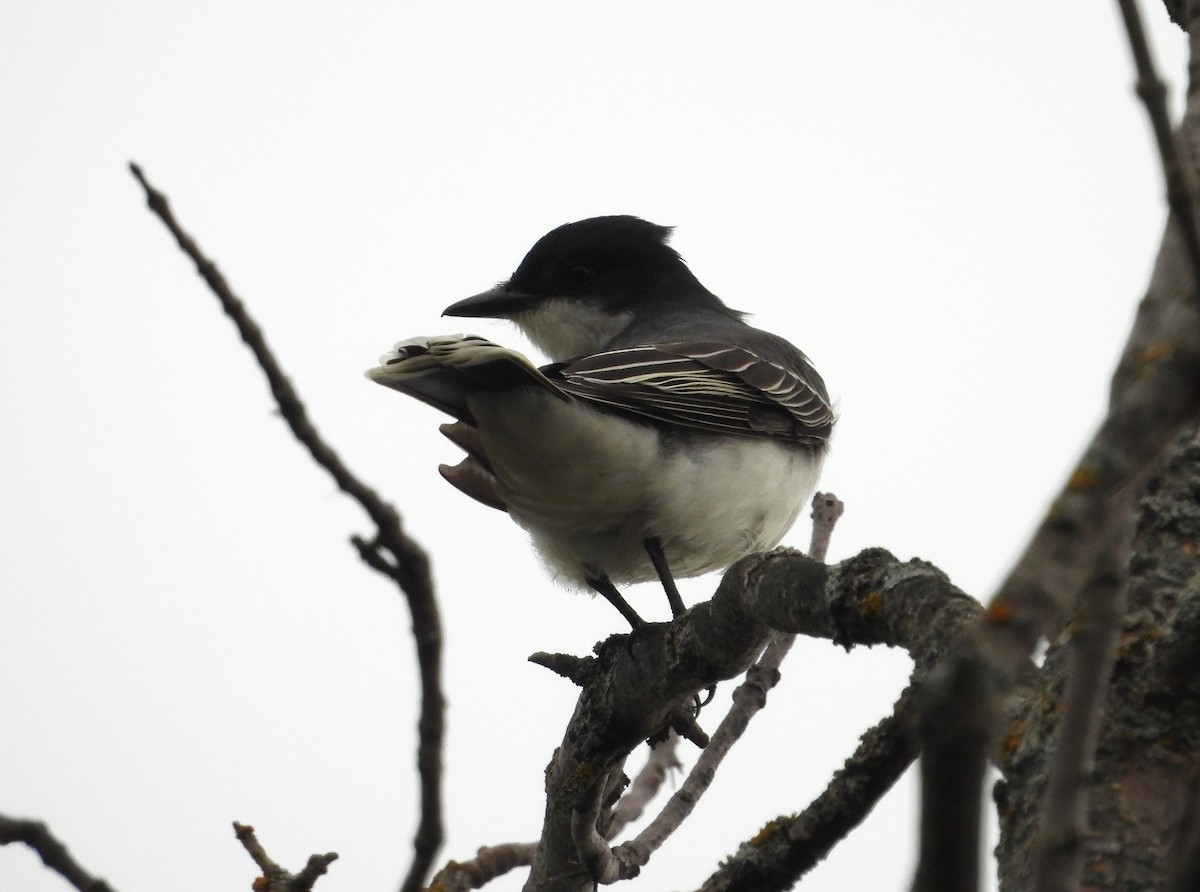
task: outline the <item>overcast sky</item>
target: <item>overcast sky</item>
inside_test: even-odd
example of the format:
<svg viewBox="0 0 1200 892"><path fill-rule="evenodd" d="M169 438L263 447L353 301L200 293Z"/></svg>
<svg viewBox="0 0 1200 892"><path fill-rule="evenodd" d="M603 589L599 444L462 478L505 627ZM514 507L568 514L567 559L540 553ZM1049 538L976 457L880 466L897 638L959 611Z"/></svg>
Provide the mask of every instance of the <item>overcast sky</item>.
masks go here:
<svg viewBox="0 0 1200 892"><path fill-rule="evenodd" d="M1101 415L1110 372L1144 288L1163 222L1162 183L1114 5L1089 0L825 4L813 2L64 3L6 0L0 14L0 435L7 472L0 480L0 813L46 819L86 867L121 890L246 888L255 871L228 828L232 819L254 824L272 857L297 869L311 852L340 852L320 890L392 890L407 865L415 818L415 673L406 606L389 585L361 566L346 537L370 526L290 438L249 355L186 260L147 210L126 165L136 159L257 316L320 428L352 468L394 502L434 558L446 636L448 858L467 859L479 845L535 839L541 825L542 772L573 708L574 688L524 659L538 649L582 654L623 624L608 604L554 588L509 520L456 494L435 471L457 451L437 434L438 413L366 381L361 372L399 338L464 330L530 350L508 324L439 318L440 309L507 276L540 234L565 221L622 212L677 226L674 244L708 288L805 349L825 377L842 415L822 484L848 504L830 559L875 546L933 561L976 597L989 597ZM770 816L803 808L905 685L906 657L804 641L789 658L782 683L692 819L644 871L638 889L691 889ZM911 871L916 799L907 781L804 883L806 890L905 889ZM1143 3L1163 71L1180 101L1186 46L1157 3ZM0 890L62 890L28 851L0 848ZM660 591L630 592L644 616L666 611ZM709 596L713 577L684 585L689 603ZM803 523L784 541L803 548L809 532ZM521 874L489 888L519 889Z"/></svg>

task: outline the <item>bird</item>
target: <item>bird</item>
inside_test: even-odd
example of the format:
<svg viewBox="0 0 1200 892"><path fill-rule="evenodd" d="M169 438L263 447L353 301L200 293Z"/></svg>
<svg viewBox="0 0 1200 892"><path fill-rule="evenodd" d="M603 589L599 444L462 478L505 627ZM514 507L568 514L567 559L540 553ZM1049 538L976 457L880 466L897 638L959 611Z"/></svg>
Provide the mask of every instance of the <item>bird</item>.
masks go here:
<svg viewBox="0 0 1200 892"><path fill-rule="evenodd" d="M555 580L571 588L599 593L637 630L647 625L617 587L658 579L666 593L673 618L686 610L674 579L724 569L746 554L773 548L792 526L815 487L836 419L825 384L805 354L782 337L754 327L701 284L669 242L673 229L628 214L590 218L561 225L538 240L506 281L445 308L444 316L510 320L552 361L539 367L521 353L475 335L422 336L401 341L365 374L369 379L422 401L455 419L439 429L467 455L458 465L439 467L447 482L482 504L505 512L531 536L532 545Z"/></svg>

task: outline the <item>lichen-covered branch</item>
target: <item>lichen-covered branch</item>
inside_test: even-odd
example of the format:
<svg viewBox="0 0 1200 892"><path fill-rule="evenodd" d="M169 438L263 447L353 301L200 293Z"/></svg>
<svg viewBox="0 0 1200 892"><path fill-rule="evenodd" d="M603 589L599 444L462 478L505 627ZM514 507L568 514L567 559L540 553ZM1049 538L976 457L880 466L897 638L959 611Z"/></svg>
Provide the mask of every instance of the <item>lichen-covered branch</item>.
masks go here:
<svg viewBox="0 0 1200 892"><path fill-rule="evenodd" d="M892 714L862 735L861 744L818 797L799 814L780 816L766 823L752 838L743 843L702 885L700 892L780 892L789 888L828 855L833 846L857 827L917 756L914 728L916 717L916 687L910 684L895 705Z"/></svg>
<svg viewBox="0 0 1200 892"><path fill-rule="evenodd" d="M588 875L604 883L634 875L685 821L709 788L721 764L744 733L752 719L765 705L768 692L777 684L780 677L779 668L794 642L794 633L776 630L772 634L762 655L746 674L746 680L734 691L731 707L680 787L670 798L659 814L637 837L610 851L602 842L612 835L597 833L598 803L595 818L589 813L575 816L576 844L588 860ZM844 504L832 493L816 493L812 500L812 538L809 555L814 561L824 562L833 529L844 511Z"/></svg>
<svg viewBox="0 0 1200 892"><path fill-rule="evenodd" d="M464 862L451 861L433 877L428 888L433 892L467 892L481 887L516 868L529 866L537 847L535 843L510 843L501 845L480 847L475 858Z"/></svg>
<svg viewBox="0 0 1200 892"><path fill-rule="evenodd" d="M1194 260L1198 256L1187 219L1194 217L1194 190L1174 220L1184 219L1183 225L1168 225L1148 289L1114 375L1107 415L1025 550L992 601L984 619L973 634L974 646L959 659L978 664L969 670L991 682L987 709L957 710L949 684L931 690L930 703L959 720L948 725L926 724L933 734L955 735L962 747L945 752L951 765L975 767L962 788L947 790L944 800L925 788L923 809L942 813L954 803L979 802L985 754L1003 737L997 718L1004 713L1009 686L1040 639L1054 639L1072 614L1080 595L1113 542L1118 542L1146 481L1162 463L1168 444L1200 411L1200 310ZM959 823L946 827L956 838L928 840L928 851L958 851L977 846L974 826ZM1195 89L1191 86L1179 143L1195 143L1200 109ZM950 874L940 865L922 865L918 873L932 885L919 885L920 890L961 888L937 883ZM1183 177L1166 170L1167 179L1191 189L1197 173L1190 168ZM1195 159L1181 152L1178 163L1191 166ZM1148 107L1158 108L1150 89ZM933 779L944 788L945 776ZM977 876L978 866L964 871Z"/></svg>
<svg viewBox="0 0 1200 892"><path fill-rule="evenodd" d="M1091 776L1087 836L1083 843L1083 885L1139 892L1164 888L1174 841L1189 799L1190 782L1200 759L1200 714L1195 694L1195 650L1190 651L1185 679L1172 675L1168 667L1178 666L1178 645L1196 638L1200 611L1184 607L1200 587L1200 566L1196 543L1200 541L1200 505L1194 496L1200 484L1200 445L1191 436L1179 438L1172 458L1151 483L1142 504L1129 567L1127 602ZM998 851L1003 890L1031 888L1034 849L1044 844L1038 804L1044 799L1066 680L1067 647L1057 644L1048 651L1036 689L1013 718L1002 751L1005 782L1000 792L1001 844Z"/></svg>
<svg viewBox="0 0 1200 892"><path fill-rule="evenodd" d="M572 826L577 812L593 810L597 789L637 745L668 727L698 689L744 672L775 629L829 639L846 646L882 643L907 647L920 669L935 664L962 627L978 615L980 605L953 587L937 569L920 561L901 562L882 549L872 549L831 567L786 549L741 560L728 571L712 600L694 607L675 622L639 636L630 653L622 638L603 645L597 659L572 670L583 688L574 714L547 773L547 806L542 837L527 890L589 890L595 885L580 859Z"/></svg>

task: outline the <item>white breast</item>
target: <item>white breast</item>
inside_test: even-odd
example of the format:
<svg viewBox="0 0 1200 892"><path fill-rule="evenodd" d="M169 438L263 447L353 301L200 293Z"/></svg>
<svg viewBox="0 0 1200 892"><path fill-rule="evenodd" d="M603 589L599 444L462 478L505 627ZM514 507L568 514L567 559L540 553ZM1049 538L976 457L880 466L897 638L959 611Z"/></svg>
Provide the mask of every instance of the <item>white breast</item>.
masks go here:
<svg viewBox="0 0 1200 892"><path fill-rule="evenodd" d="M652 535L660 538L673 573L681 578L723 568L750 552L774 547L792 525L815 487L820 462L807 452L767 440L725 437L666 438L654 427L632 422L574 401L557 401L531 389L515 389L502 395L494 392L470 405L511 517L531 534L536 549L558 581L585 588L585 576L603 571L617 585L657 578L642 544Z"/></svg>

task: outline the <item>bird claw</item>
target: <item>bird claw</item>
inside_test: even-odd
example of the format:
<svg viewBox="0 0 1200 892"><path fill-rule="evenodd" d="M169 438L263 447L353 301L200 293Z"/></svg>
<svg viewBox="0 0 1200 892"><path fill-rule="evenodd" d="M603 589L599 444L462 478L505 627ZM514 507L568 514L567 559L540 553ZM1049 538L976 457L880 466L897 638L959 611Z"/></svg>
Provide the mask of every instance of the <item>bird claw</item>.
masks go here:
<svg viewBox="0 0 1200 892"><path fill-rule="evenodd" d="M641 621L636 625L634 625L630 632L613 634L598 646L598 650L623 645L626 655L635 659L635 648L647 643L658 631L670 625L669 623L654 623Z"/></svg>

